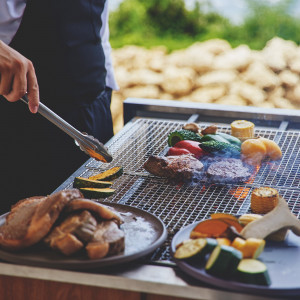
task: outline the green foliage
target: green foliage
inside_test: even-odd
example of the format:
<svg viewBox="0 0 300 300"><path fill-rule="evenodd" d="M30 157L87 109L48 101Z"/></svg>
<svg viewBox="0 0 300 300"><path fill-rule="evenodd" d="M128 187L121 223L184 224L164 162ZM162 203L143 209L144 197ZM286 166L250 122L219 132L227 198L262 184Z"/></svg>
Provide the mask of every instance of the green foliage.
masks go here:
<svg viewBox="0 0 300 300"><path fill-rule="evenodd" d="M248 5L248 13L243 24L237 26L230 23L230 21L212 10L204 10L203 2L196 2L195 6L192 10L188 10L185 6L184 0L124 0L120 5L118 9L110 14L110 38L113 49L126 45L131 44L147 47L162 45L166 46L169 51L187 47L197 41L202 41L214 38L220 38L228 40L231 44L234 47L240 44L247 44L253 49L261 49L265 46L266 42L276 36L300 43L300 20L293 17L288 13L289 7L293 0L282 0L275 4L271 5L265 0L245 0Z"/></svg>

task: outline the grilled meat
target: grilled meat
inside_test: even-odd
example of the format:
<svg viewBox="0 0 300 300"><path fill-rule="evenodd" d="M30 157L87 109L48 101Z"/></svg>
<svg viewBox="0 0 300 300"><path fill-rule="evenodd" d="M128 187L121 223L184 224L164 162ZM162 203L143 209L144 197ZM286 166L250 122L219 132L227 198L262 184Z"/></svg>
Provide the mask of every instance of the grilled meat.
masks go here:
<svg viewBox="0 0 300 300"><path fill-rule="evenodd" d="M124 250L125 246L125 234L118 226L114 221L109 220L103 221L97 225L97 228L95 232L92 240L87 244L86 249L89 258L94 259L98 259L103 257L117 254Z"/></svg>
<svg viewBox="0 0 300 300"><path fill-rule="evenodd" d="M118 213L113 210L113 208L109 208L106 206L97 202L81 198L82 199L76 199L70 202L66 205L65 210L67 212L71 212L79 210L87 210L92 212L99 217L106 220L110 220L112 219L116 220L118 224L122 224L122 220Z"/></svg>
<svg viewBox="0 0 300 300"><path fill-rule="evenodd" d="M248 180L251 175L251 171L249 167L243 164L243 163L240 159L230 158L223 158L220 160L218 160L210 164L206 172L207 176L211 182L227 183L231 183L244 182Z"/></svg>
<svg viewBox="0 0 300 300"><path fill-rule="evenodd" d="M61 252L66 255L71 255L79 250L84 247L84 242L90 241L93 237L94 233L96 229L97 223L96 219L92 216L90 212L86 210L74 213L68 216L48 234L44 240L45 243L52 248Z"/></svg>
<svg viewBox="0 0 300 300"><path fill-rule="evenodd" d="M172 156L163 157L157 156L150 156L146 162L145 161L144 167L148 172L152 174L161 177L165 177L177 181L189 181L193 179L198 179L202 177L204 168L203 164L191 154L186 155Z"/></svg>
<svg viewBox="0 0 300 300"><path fill-rule="evenodd" d="M32 197L20 201L12 207L11 211L7 216L5 224L0 227L0 246L5 249L14 250L18 250L32 245L38 242L45 237L67 203L73 199L83 197L79 190L75 189L61 191L46 197Z"/></svg>

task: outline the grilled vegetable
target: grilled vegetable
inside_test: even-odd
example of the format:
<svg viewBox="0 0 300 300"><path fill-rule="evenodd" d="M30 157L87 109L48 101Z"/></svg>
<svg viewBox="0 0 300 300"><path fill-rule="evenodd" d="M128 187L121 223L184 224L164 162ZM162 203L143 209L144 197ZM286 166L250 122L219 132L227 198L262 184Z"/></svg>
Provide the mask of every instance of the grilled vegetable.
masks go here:
<svg viewBox="0 0 300 300"><path fill-rule="evenodd" d="M183 126L182 129L188 130L193 132L195 133L199 133L200 129L199 125L193 122L192 123L188 123Z"/></svg>
<svg viewBox="0 0 300 300"><path fill-rule="evenodd" d="M213 213L209 216L213 219L231 219L237 222L239 222L239 219L232 215L228 213Z"/></svg>
<svg viewBox="0 0 300 300"><path fill-rule="evenodd" d="M272 283L271 282L266 265L262 262L258 260L254 259L242 259L239 264L236 271L236 278L241 282L249 284L264 285L269 285Z"/></svg>
<svg viewBox="0 0 300 300"><path fill-rule="evenodd" d="M113 182L105 181L91 180L91 179L80 177L76 177L74 178L73 187L76 188L82 188L86 187L95 188L106 188L111 186Z"/></svg>
<svg viewBox="0 0 300 300"><path fill-rule="evenodd" d="M243 238L236 237L232 243L231 246L237 249L242 252L243 256L243 258L256 258L261 254L264 249L265 245L265 240L261 239L251 238L246 239L248 240L241 239Z"/></svg>
<svg viewBox="0 0 300 300"><path fill-rule="evenodd" d="M284 228L288 228L292 230L296 235L300 236L300 220L296 216L292 214L287 203L283 197L279 196L279 200L277 206L271 211L265 215L261 218L246 225L241 232L241 234L244 238L248 238L252 237L264 239L265 238L272 233Z"/></svg>
<svg viewBox="0 0 300 300"><path fill-rule="evenodd" d="M225 139L232 144L237 146L240 147L241 147L242 142L236 137L229 134L224 133L222 132L218 132L217 134Z"/></svg>
<svg viewBox="0 0 300 300"><path fill-rule="evenodd" d="M205 266L205 268L206 272L210 274L215 276L222 277L227 276L235 272L242 258L242 253L238 250L230 246L222 245L217 245L212 252Z"/></svg>
<svg viewBox="0 0 300 300"><path fill-rule="evenodd" d="M197 158L199 159L201 157L206 154L199 146L199 142L195 141L187 140L183 140L178 142L175 145L169 149L168 154L169 155L179 155L191 153L192 154Z"/></svg>
<svg viewBox="0 0 300 300"><path fill-rule="evenodd" d="M240 151L239 147L236 146L229 143L220 142L214 141L208 141L206 142L202 142L200 143L200 147L205 151L218 156L233 157L239 157L240 155Z"/></svg>
<svg viewBox="0 0 300 300"><path fill-rule="evenodd" d="M117 166L103 172L89 177L88 179L92 180L107 181L113 180L119 177L123 174L123 167L119 167Z"/></svg>
<svg viewBox="0 0 300 300"><path fill-rule="evenodd" d="M170 133L168 136L168 145L171 147L175 145L178 142L182 140L188 140L201 142L201 137L199 134L189 130L182 129L182 130L175 131Z"/></svg>
<svg viewBox="0 0 300 300"><path fill-rule="evenodd" d="M217 241L214 239L199 238L197 239L190 239L186 241L185 241L179 245L178 246L174 254L174 258L180 259L184 259L199 258L204 257L207 253L211 252L216 245L217 245Z"/></svg>
<svg viewBox="0 0 300 300"><path fill-rule="evenodd" d="M237 232L239 232L243 229L241 225L236 221L229 218L228 219L224 218L222 219L208 219L201 222L197 224L191 232L190 235L191 238L203 237L218 238L223 237L228 238L230 237L232 233L230 229L231 225L235 228Z"/></svg>
<svg viewBox="0 0 300 300"><path fill-rule="evenodd" d="M259 165L264 158L266 157L267 151L266 147L262 140L258 139L248 139L242 143L241 148L241 154L243 161L251 165Z"/></svg>
<svg viewBox="0 0 300 300"><path fill-rule="evenodd" d="M280 148L277 144L277 143L271 140L261 137L259 137L259 141L260 139L264 144L266 147L266 156L270 158L272 160L278 160L282 158L282 152Z"/></svg>
<svg viewBox="0 0 300 300"><path fill-rule="evenodd" d="M110 188L80 188L79 190L81 191L84 196L85 197L91 199L105 198L110 196L114 194L115 190Z"/></svg>
<svg viewBox="0 0 300 300"><path fill-rule="evenodd" d="M276 242L284 241L287 235L289 229L283 228L277 231L272 233L265 238L266 240L273 241L278 241ZM245 226L251 222L256 220L262 218L262 215L256 214L245 214L239 217L239 221L242 226Z"/></svg>
<svg viewBox="0 0 300 300"><path fill-rule="evenodd" d="M253 213L262 214L268 213L270 211L277 205L278 201L278 196L279 198L278 192L276 189L269 187L259 187L261 188L256 188L252 191L251 196L251 209Z"/></svg>
<svg viewBox="0 0 300 300"><path fill-rule="evenodd" d="M254 136L254 125L252 122L244 120L237 120L231 123L231 135L238 138L242 141L247 140L245 139L253 138Z"/></svg>
<svg viewBox="0 0 300 300"><path fill-rule="evenodd" d="M201 138L201 142L214 141L226 143L230 143L229 141L224 138L220 135L218 134L206 134Z"/></svg>

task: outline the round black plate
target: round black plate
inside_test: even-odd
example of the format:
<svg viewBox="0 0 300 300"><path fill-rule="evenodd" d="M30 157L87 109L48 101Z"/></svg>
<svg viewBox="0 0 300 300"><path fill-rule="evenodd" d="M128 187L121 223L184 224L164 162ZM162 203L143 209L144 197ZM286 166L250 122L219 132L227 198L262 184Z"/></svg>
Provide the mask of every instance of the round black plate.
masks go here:
<svg viewBox="0 0 300 300"><path fill-rule="evenodd" d="M284 242L267 242L264 251L258 258L267 265L268 271L272 282L270 286L251 285L249 284L240 283L236 281L218 278L210 275L204 270L205 260L201 261L198 265L190 264L187 262L182 260L174 259L179 268L191 276L202 281L221 288L247 293L270 295L300 295L300 238L289 231L287 238ZM198 222L189 225L178 232L174 237L171 244L171 249L174 254L176 245L189 238L190 233L194 227L198 224Z"/></svg>
<svg viewBox="0 0 300 300"><path fill-rule="evenodd" d="M125 205L113 203L103 203L107 206L114 208L122 217L124 221L122 228L125 233L125 251L118 255L107 257L101 259L91 260L82 252L78 254L67 257L59 253L44 246L37 245L16 253L0 250L0 259L9 262L25 265L65 269L86 269L99 268L123 263L132 261L152 253L155 249L161 246L167 237L167 231L164 224L155 216L147 212L137 208ZM6 214L0 217L0 226L4 224Z"/></svg>

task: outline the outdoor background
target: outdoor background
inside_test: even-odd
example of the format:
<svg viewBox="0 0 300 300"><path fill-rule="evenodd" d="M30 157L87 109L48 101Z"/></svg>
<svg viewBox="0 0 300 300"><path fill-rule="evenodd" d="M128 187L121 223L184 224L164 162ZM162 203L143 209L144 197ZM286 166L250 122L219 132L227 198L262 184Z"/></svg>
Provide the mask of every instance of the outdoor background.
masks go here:
<svg viewBox="0 0 300 300"><path fill-rule="evenodd" d="M115 134L123 127L123 115L122 104L125 99L130 97L174 100L231 105L240 105L261 107L265 109L272 108L300 109L300 1L295 0L109 0L110 14L110 41L113 49L112 54L116 77L120 90L113 93L112 107Z"/></svg>

